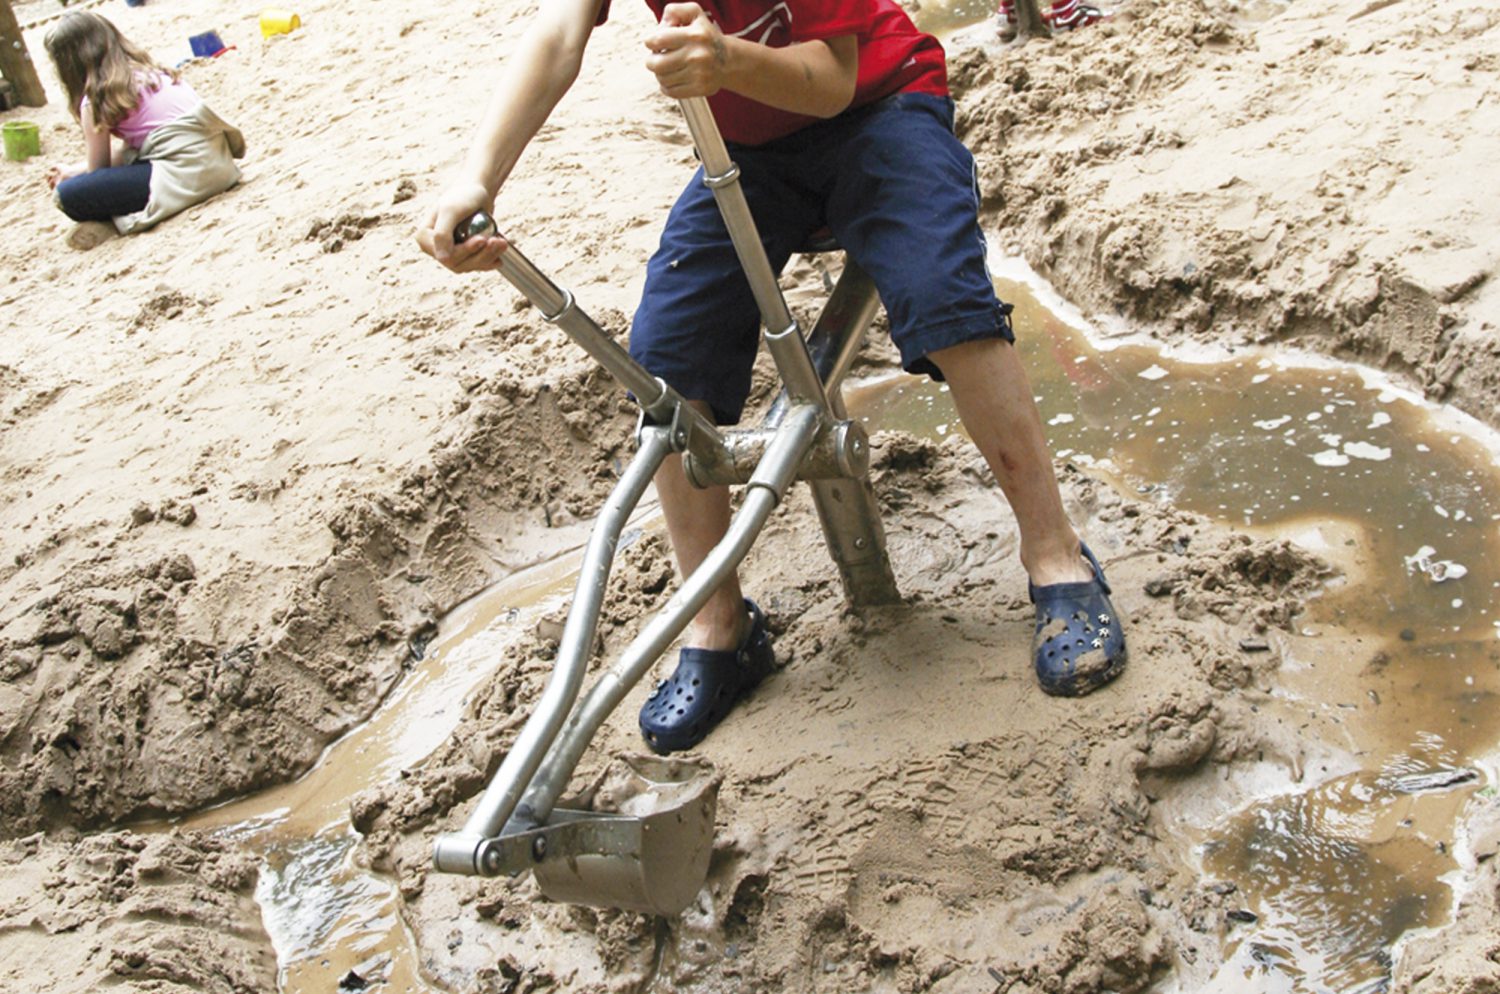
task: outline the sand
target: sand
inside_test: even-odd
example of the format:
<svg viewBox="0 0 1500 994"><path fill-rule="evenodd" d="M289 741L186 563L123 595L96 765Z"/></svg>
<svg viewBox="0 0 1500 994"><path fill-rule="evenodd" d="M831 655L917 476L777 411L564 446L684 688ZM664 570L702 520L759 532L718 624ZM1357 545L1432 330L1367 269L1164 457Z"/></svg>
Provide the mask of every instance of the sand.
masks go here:
<svg viewBox="0 0 1500 994"><path fill-rule="evenodd" d="M213 28L235 49L185 66L185 76L251 143L242 186L147 233L79 249L46 194L45 170L82 154L76 127L57 100L3 116L42 124L42 156L0 166L4 332L0 359L0 817L9 884L0 893L0 979L20 990L93 991L103 975L133 990L268 990L271 965L242 856L220 838L132 835L135 821L185 814L296 776L377 706L432 637L444 611L519 567L576 544L629 452L633 410L593 365L495 279L455 279L415 250L413 219L461 155L494 73L528 18L525 5L489 2L447 12L409 0L364 7L307 2L298 32L262 41L252 11L217 0L98 7L163 60L187 56L187 36ZM861 616L846 610L805 493L777 513L745 576L771 618L782 668L702 750L726 775L709 888L681 920L572 909L537 900L530 883L435 876L425 866L433 834L456 827L540 688L551 647L542 632L508 658L436 756L352 806L370 861L397 878L429 972L452 990L1133 991L1168 978L1195 990L1222 955L1224 897L1184 865L1159 822L1161 799L1267 754L1297 765L1308 746L1256 710L1273 685L1277 654L1241 650L1248 635L1271 643L1336 567L1281 541L1237 535L1060 465L1069 506L1114 580L1134 659L1118 686L1077 703L1044 698L1026 667L1031 615L1006 505L968 449L878 435L875 476L906 604ZM976 150L990 238L1028 261L1102 326L1181 344L1279 344L1359 360L1491 424L1500 423L1494 268L1499 203L1483 191L1498 139L1493 32L1500 14L1475 1L1418 9L1402 3L1212 5L1169 0L1123 5L1111 23L1010 49L975 30L950 46L962 137ZM499 205L503 227L606 327L624 334L659 222L693 164L681 118L639 65L646 10L625 4L596 36L581 80L519 166ZM1399 990L1499 990L1495 861L1481 858L1456 925L1412 944L1397 967ZM628 549L611 588L603 640L614 651L667 594L671 565L658 535ZM632 720L643 686L608 726L579 781L612 752L637 748ZM805 265L787 279L804 317L821 278ZM156 900L188 910L121 913Z"/></svg>

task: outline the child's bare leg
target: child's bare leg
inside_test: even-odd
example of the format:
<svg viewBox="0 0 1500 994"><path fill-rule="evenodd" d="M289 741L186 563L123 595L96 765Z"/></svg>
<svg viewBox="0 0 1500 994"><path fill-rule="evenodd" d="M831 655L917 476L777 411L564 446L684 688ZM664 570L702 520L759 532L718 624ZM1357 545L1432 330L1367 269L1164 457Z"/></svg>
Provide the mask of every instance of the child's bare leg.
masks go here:
<svg viewBox="0 0 1500 994"><path fill-rule="evenodd" d="M725 718L737 702L773 670L774 656L764 615L742 597L736 574L726 577L689 625L674 671L658 685L640 708L640 731L650 748L659 753L671 753L695 746ZM655 482L681 572L685 577L698 568L726 533L730 519L728 488L695 489L684 476L680 456L671 456L657 472Z"/></svg>
<svg viewBox="0 0 1500 994"><path fill-rule="evenodd" d="M699 566L726 533L730 519L729 493L726 487L699 489L688 481L682 469L680 455L669 456L656 475L655 482L680 572L684 578ZM744 636L748 619L737 575L731 573L696 616L686 632L685 644L692 647L718 650L735 649ZM708 414L706 405L695 404L703 413Z"/></svg>
<svg viewBox="0 0 1500 994"><path fill-rule="evenodd" d="M1013 346L999 338L965 343L933 352L928 357L943 371L963 424L991 468L1016 517L1021 539L1020 558L1035 586L1086 580L1092 575L1080 555L1079 540L1063 507L1052 460L1029 381Z"/></svg>

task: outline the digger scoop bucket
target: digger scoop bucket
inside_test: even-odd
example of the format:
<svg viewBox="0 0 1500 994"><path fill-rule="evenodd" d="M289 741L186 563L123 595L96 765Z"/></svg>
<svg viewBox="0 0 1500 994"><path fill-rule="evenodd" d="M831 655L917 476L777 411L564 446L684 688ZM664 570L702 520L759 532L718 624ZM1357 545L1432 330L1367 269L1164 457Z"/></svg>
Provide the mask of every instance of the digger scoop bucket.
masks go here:
<svg viewBox="0 0 1500 994"><path fill-rule="evenodd" d="M697 895L707 874L711 854L719 776L707 765L645 757L625 759L633 775L633 793L619 805L618 814L554 810L550 822L559 828L571 827L579 846L575 852L547 856L534 868L534 875L545 897L561 902L628 909L669 916L679 914Z"/></svg>

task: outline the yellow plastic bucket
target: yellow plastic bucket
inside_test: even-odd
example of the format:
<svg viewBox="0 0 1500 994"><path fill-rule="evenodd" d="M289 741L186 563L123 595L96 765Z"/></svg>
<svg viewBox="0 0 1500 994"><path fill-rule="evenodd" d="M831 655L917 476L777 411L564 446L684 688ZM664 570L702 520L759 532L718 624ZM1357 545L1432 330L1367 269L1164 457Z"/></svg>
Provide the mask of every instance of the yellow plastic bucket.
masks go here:
<svg viewBox="0 0 1500 994"><path fill-rule="evenodd" d="M299 14L285 9L272 8L261 11L260 20L260 28L263 38L268 38L274 35L290 33L300 27L301 23Z"/></svg>
<svg viewBox="0 0 1500 994"><path fill-rule="evenodd" d="M39 127L35 123L23 121L6 121L0 131L3 135L4 154L7 159L14 161L23 161L40 153Z"/></svg>

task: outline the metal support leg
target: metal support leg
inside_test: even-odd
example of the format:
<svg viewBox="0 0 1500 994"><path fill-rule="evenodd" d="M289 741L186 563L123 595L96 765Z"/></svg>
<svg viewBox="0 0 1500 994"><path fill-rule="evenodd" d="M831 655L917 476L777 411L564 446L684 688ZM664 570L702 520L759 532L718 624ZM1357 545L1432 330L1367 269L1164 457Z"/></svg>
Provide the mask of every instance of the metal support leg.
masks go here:
<svg viewBox="0 0 1500 994"><path fill-rule="evenodd" d="M818 365L791 316L763 248L738 179L738 168L730 159L705 98L690 98L680 102L704 167L705 181L712 189L760 309L766 329L766 342L782 375L789 403L814 403L830 421L843 402L837 399L837 385L853 361L861 337L879 301L868 275L849 259L830 303L826 333L814 337L820 343ZM860 606L894 602L900 599L886 553L884 533L873 492L867 480L814 481L812 487L826 539L851 603Z"/></svg>
<svg viewBox="0 0 1500 994"><path fill-rule="evenodd" d="M818 430L819 418L817 408L806 404L788 414L750 483L726 535L672 597L663 611L650 621L609 672L601 676L569 721L544 769L540 771L521 804L527 816L543 822L601 724L703 606L725 578L738 568L796 474L796 470Z"/></svg>
<svg viewBox="0 0 1500 994"><path fill-rule="evenodd" d="M672 446L667 428L643 431L640 449L601 511L591 535L560 645L556 664L539 702L460 833L439 837L434 852L434 866L444 872L479 873L479 850L483 843L496 835L511 816L576 702L596 633L598 620L619 537L626 523Z"/></svg>
<svg viewBox="0 0 1500 994"><path fill-rule="evenodd" d="M837 567L848 601L857 607L896 603L901 599L890 563L878 504L868 479L867 462L860 472L848 474L843 478L816 478L809 481L826 542ZM809 347L817 374L826 385L829 404L840 418L845 414L841 391L842 382L854 360L880 300L869 275L851 259L846 258L843 271L828 302L809 336ZM774 422L792 401L785 393L776 402L767 420Z"/></svg>

